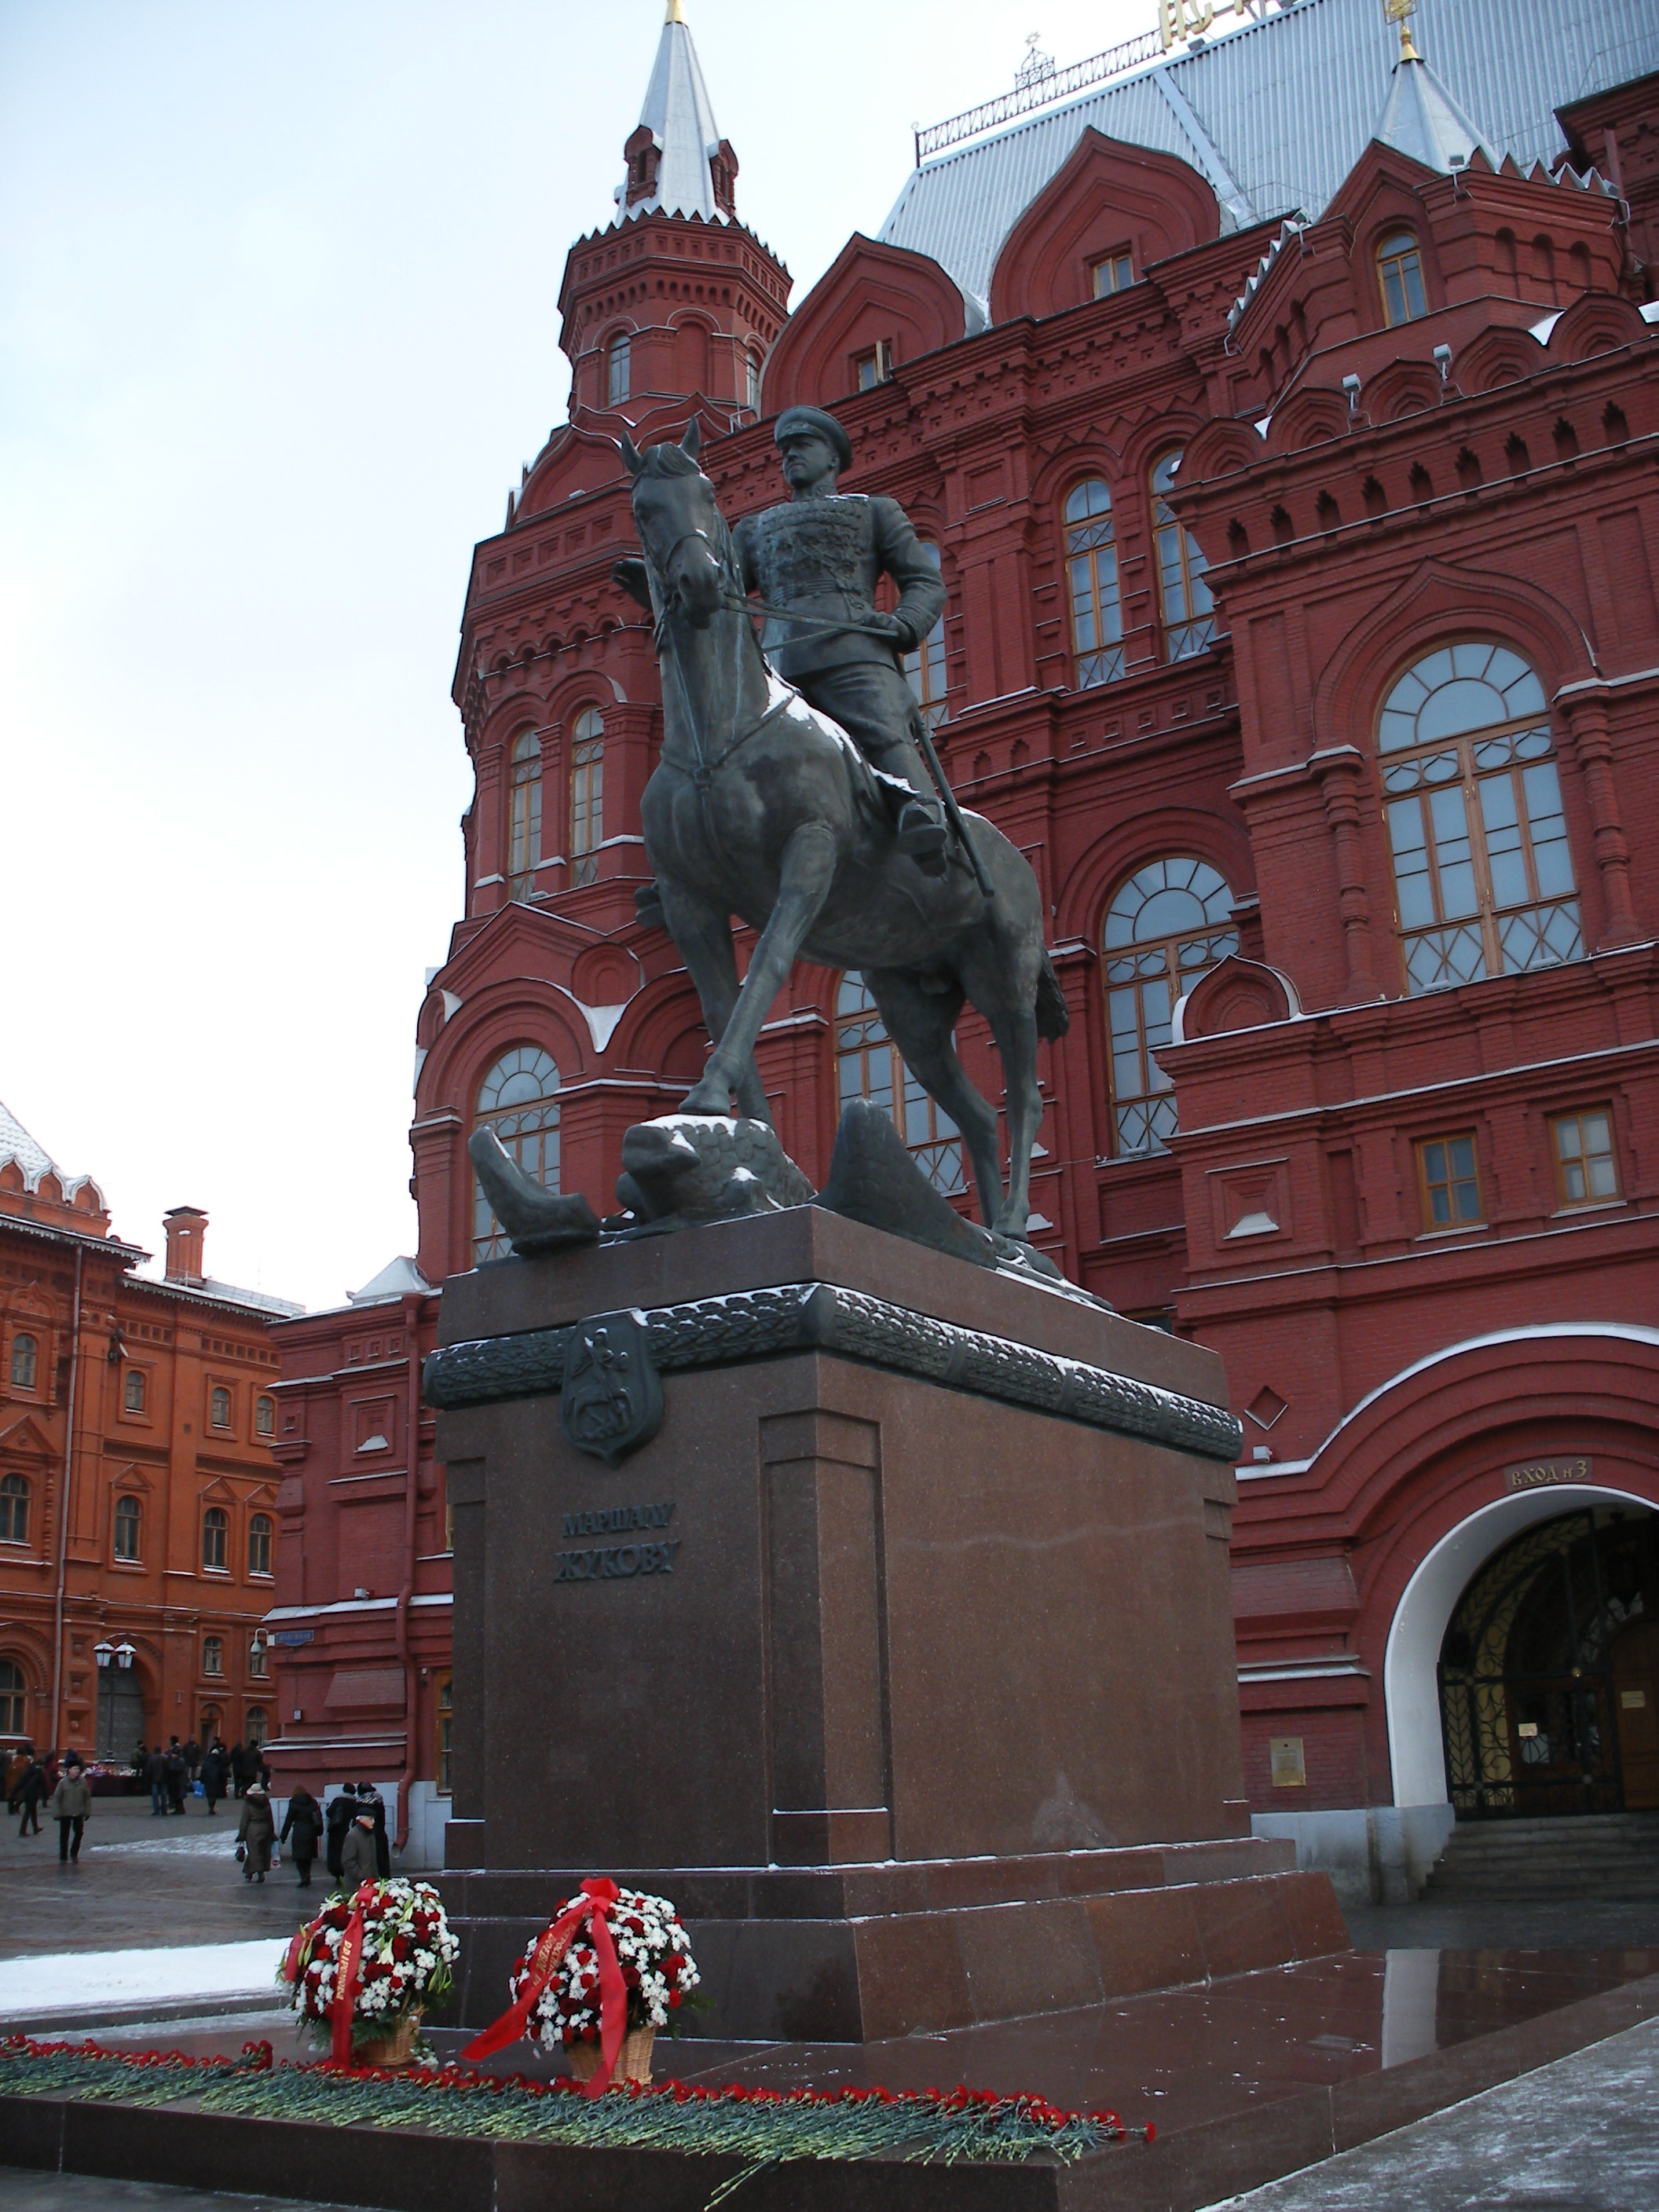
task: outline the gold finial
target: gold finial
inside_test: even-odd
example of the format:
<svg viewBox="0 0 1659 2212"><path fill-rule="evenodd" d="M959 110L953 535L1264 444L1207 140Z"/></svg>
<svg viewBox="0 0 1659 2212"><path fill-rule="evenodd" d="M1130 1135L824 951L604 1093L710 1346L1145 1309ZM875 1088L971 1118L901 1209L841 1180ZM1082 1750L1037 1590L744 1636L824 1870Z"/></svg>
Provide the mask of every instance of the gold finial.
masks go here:
<svg viewBox="0 0 1659 2212"><path fill-rule="evenodd" d="M681 0L667 0L665 23L670 25L677 23L684 25L686 21Z"/></svg>
<svg viewBox="0 0 1659 2212"><path fill-rule="evenodd" d="M1387 18L1399 26L1401 42L1400 60L1404 61L1420 61L1422 57L1415 46L1411 34L1410 20L1416 11L1418 0L1382 0Z"/></svg>

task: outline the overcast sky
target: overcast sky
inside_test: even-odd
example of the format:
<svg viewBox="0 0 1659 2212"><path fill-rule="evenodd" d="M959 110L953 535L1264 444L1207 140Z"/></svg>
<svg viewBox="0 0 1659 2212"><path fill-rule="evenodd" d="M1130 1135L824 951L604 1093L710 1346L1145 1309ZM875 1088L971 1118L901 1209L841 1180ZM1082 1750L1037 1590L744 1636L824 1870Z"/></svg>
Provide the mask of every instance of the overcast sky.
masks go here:
<svg viewBox="0 0 1659 2212"><path fill-rule="evenodd" d="M568 244L606 220L660 31L662 0L394 0L0 1L0 1097L65 1169L98 1178L122 1236L160 1252L163 1210L185 1201L207 1209L211 1273L325 1306L416 1243L407 1140L416 1011L461 905L460 817L471 781L449 690L471 543L501 527L507 489L566 410L555 303ZM1155 0L1047 0L1034 17L988 0L841 0L835 8L686 0L720 125L739 154L738 213L791 266L797 303L854 230L878 228L910 167L910 130L1006 88L1033 28L1062 65L1155 24Z"/></svg>

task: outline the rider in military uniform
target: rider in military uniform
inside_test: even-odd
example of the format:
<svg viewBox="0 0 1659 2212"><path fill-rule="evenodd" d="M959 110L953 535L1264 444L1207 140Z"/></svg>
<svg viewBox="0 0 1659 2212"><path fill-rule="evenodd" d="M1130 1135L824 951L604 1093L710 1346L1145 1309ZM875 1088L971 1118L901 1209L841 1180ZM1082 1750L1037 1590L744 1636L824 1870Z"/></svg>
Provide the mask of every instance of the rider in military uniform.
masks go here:
<svg viewBox="0 0 1659 2212"><path fill-rule="evenodd" d="M946 593L939 574L901 506L890 497L837 493L837 476L852 464L851 441L835 417L811 406L793 406L779 416L775 432L791 500L744 518L735 528L734 544L746 589L796 619L769 618L762 642L777 673L850 735L873 766L912 792L897 811L897 842L928 873L942 870L946 839L939 806L913 735L920 711L902 671L901 656L926 637L944 611ZM900 592L895 612L878 612L873 601L878 579L885 573Z"/></svg>

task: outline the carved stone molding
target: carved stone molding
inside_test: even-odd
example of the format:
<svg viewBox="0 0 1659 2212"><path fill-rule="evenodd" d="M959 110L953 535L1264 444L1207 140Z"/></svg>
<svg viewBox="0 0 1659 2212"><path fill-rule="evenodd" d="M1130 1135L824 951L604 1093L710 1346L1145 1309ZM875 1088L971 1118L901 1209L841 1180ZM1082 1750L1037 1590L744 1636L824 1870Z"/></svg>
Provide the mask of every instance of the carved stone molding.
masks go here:
<svg viewBox="0 0 1659 2212"><path fill-rule="evenodd" d="M640 1311L652 1365L661 1374L733 1364L786 1352L815 1350L1103 1429L1233 1463L1243 1448L1240 1425L1226 1410L1115 1372L938 1320L875 1297L822 1283L801 1283ZM568 1353L580 1334L580 1325L464 1342L441 1348L426 1358L423 1387L428 1403L442 1409L557 1393L562 1389Z"/></svg>

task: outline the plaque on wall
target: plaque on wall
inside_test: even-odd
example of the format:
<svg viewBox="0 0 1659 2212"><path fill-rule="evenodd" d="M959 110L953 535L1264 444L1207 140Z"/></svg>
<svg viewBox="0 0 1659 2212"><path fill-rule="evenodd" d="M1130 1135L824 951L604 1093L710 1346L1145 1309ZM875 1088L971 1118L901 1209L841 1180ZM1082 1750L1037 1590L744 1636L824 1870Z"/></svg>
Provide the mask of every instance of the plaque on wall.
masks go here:
<svg viewBox="0 0 1659 2212"><path fill-rule="evenodd" d="M1269 1739L1271 1784L1275 1788L1306 1786L1304 1739L1293 1736Z"/></svg>

